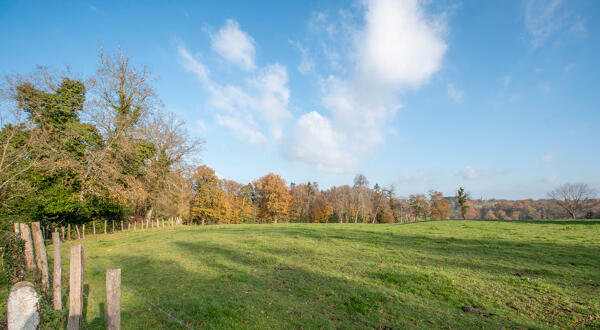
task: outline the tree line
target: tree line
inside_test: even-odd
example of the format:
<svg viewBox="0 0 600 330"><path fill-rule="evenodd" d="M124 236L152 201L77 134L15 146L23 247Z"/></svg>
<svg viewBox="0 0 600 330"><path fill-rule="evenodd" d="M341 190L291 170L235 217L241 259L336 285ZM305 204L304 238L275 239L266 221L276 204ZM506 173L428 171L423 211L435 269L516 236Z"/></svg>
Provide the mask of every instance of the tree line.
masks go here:
<svg viewBox="0 0 600 330"><path fill-rule="evenodd" d="M317 182L310 182L298 184L292 183L288 186L286 182L281 176L271 173L245 185L230 180L217 178L214 170L206 166L199 166L192 176L192 197L187 218L193 223L208 224L281 222L346 223L385 223L408 222L420 219L448 219L452 213L450 201L437 191L429 191L428 195L419 194L411 195L409 199L396 198L393 186L383 187L376 184L371 188L366 177L361 174L356 175L352 186L346 185L320 190ZM468 208L468 195L462 190L463 205Z"/></svg>

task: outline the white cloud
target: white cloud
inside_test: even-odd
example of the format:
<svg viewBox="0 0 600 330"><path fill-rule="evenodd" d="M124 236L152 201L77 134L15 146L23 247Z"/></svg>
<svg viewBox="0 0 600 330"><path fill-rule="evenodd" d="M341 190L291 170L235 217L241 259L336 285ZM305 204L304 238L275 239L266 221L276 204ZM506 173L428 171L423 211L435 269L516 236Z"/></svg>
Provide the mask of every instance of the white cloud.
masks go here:
<svg viewBox="0 0 600 330"><path fill-rule="evenodd" d="M551 183L552 183L556 182L557 178L557 176L555 175L553 175L546 179L546 182Z"/></svg>
<svg viewBox="0 0 600 330"><path fill-rule="evenodd" d="M289 158L310 164L321 170L332 172L343 172L352 168L356 164L352 163L353 157L344 150L340 144L344 143L345 136L338 133L333 129L329 120L318 113L313 111L300 117L296 123L292 138L286 147L285 152Z"/></svg>
<svg viewBox="0 0 600 330"><path fill-rule="evenodd" d="M509 75L507 75L503 77L503 84L506 86L510 85L511 81L511 76Z"/></svg>
<svg viewBox="0 0 600 330"><path fill-rule="evenodd" d="M464 92L460 90L455 88L452 84L448 84L447 87L447 91L448 95L452 98L453 101L460 104L463 100Z"/></svg>
<svg viewBox="0 0 600 330"><path fill-rule="evenodd" d="M358 44L359 68L364 78L372 76L376 83L390 87L418 87L428 80L430 76L441 68L443 56L447 48L446 44L440 37L442 30L438 23L425 17L419 1L413 0L404 1L384 0L368 1L368 8L365 16L366 28L358 38Z"/></svg>
<svg viewBox="0 0 600 330"><path fill-rule="evenodd" d="M211 36L211 43L212 49L220 55L226 60L240 67L245 70L250 71L255 70L255 52L254 39L248 34L240 29L239 23L231 19L227 19L223 27L216 33Z"/></svg>
<svg viewBox="0 0 600 330"><path fill-rule="evenodd" d="M208 102L212 108L218 112L216 118L217 124L228 128L238 137L243 140L259 146L266 146L269 140L262 131L264 125L269 131L269 137L273 140L280 140L283 135L282 129L283 121L287 120L291 115L287 108L289 101L290 93L287 85L288 81L287 71L282 65L275 63L262 68L242 85L219 84L210 77L209 71L199 60L195 58L182 45L179 49L179 54L182 65L189 71L194 73L203 84L210 97Z"/></svg>
<svg viewBox="0 0 600 330"><path fill-rule="evenodd" d="M289 40L290 44L291 44L298 49L301 55L301 61L297 68L298 71L304 74L313 71L314 67L314 63L310 57L308 53L308 50L299 43L291 40Z"/></svg>
<svg viewBox="0 0 600 330"><path fill-rule="evenodd" d="M549 153L544 155L539 159L543 162L544 162L548 163L553 161L554 159L553 154L551 153Z"/></svg>
<svg viewBox="0 0 600 330"><path fill-rule="evenodd" d="M289 142L290 150L288 157L329 169L345 169L354 164L365 154L384 141L386 129L394 115L401 106L397 98L400 92L419 87L441 68L443 56L447 47L442 37L443 27L442 21L433 17L428 17L417 1L372 0L365 3L364 12L364 25L350 26L348 12L343 12L341 27L328 28L328 34L343 30L348 37L338 36L322 43L325 55L329 54L333 70L349 73L342 77L334 75L321 79L322 104L330 118L316 112L307 117L302 117L303 123L299 127L308 126L308 121L315 126L325 127L331 132L316 135L308 130L298 130ZM325 28L330 26L325 15L320 15L311 23ZM343 42L349 40L350 46L335 44L336 40ZM340 65L344 65L348 70L336 70ZM344 57L340 59L338 50L343 50Z"/></svg>

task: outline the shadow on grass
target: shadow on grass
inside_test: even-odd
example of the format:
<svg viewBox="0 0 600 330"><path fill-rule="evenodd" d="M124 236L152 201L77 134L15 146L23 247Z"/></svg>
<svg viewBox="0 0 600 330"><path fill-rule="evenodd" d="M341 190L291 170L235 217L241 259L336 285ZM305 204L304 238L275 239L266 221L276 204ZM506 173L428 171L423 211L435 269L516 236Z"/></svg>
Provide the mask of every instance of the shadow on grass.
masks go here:
<svg viewBox="0 0 600 330"><path fill-rule="evenodd" d="M174 241L175 250L197 261L202 270L191 271L176 261L158 262L147 257L129 256L120 256L119 260L124 266L124 281L131 283L148 298L187 323L192 327L225 328L249 327L250 328L379 328L432 327L432 323L458 327L496 327L500 326L521 327L529 326L499 316L489 317L472 314L464 314L460 309L463 304L478 304L468 298L457 296L456 288L446 282L441 290L445 290L448 298L431 296L425 304L421 298L431 294L413 291L405 292L397 288L367 285L364 281L338 277L310 270L298 264L281 262L279 251L258 250L246 251L228 248L216 243ZM138 299L122 305L124 315L132 318L125 326L135 327L148 326L173 327L178 325L154 310L150 310ZM429 281L420 274L406 274L405 282ZM144 324L135 323L141 315L149 315L154 323Z"/></svg>

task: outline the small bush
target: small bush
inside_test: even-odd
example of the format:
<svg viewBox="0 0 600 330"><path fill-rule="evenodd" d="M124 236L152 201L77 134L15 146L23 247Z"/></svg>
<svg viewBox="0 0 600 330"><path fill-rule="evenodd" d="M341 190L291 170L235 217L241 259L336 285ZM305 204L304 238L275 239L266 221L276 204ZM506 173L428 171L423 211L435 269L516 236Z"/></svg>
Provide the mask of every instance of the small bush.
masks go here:
<svg viewBox="0 0 600 330"><path fill-rule="evenodd" d="M17 234L10 232L5 232L0 237L0 248L2 248L2 273L7 282L14 283L25 280L26 276L24 249L25 247L25 241L20 238Z"/></svg>

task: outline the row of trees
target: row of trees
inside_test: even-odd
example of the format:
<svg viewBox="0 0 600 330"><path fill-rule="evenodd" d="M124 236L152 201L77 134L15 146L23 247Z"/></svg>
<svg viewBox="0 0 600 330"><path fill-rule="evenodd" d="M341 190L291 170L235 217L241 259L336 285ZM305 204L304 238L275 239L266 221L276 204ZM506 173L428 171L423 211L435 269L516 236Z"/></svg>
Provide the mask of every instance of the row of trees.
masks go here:
<svg viewBox="0 0 600 330"><path fill-rule="evenodd" d="M80 223L95 219L122 219L126 216L150 217L155 213L166 215L181 214L189 203L189 185L186 173L189 163L201 148L202 142L188 137L182 121L162 111L162 105L153 87L153 79L147 67L134 67L130 58L121 53L108 55L100 50L98 71L91 77L82 79L69 72L55 74L42 67L29 76L15 75L6 78L0 91L1 102L0 115L0 217L4 226L15 221L37 221L56 223Z"/></svg>
<svg viewBox="0 0 600 330"><path fill-rule="evenodd" d="M195 171L192 177L192 198L189 211L189 217L192 222L203 224L216 223L280 222L282 221L303 222L376 223L389 223L414 221L418 219L445 219L450 217L452 213L450 201L437 191L430 191L428 195L411 195L408 201L395 197L393 186L381 188L377 183L371 189L366 177L360 174L355 177L353 186L346 185L321 191L317 183L292 184L288 187L284 179L275 174L268 174L251 183L243 185L233 181L218 178L213 169L201 165ZM468 195L462 190L463 206L468 207Z"/></svg>

